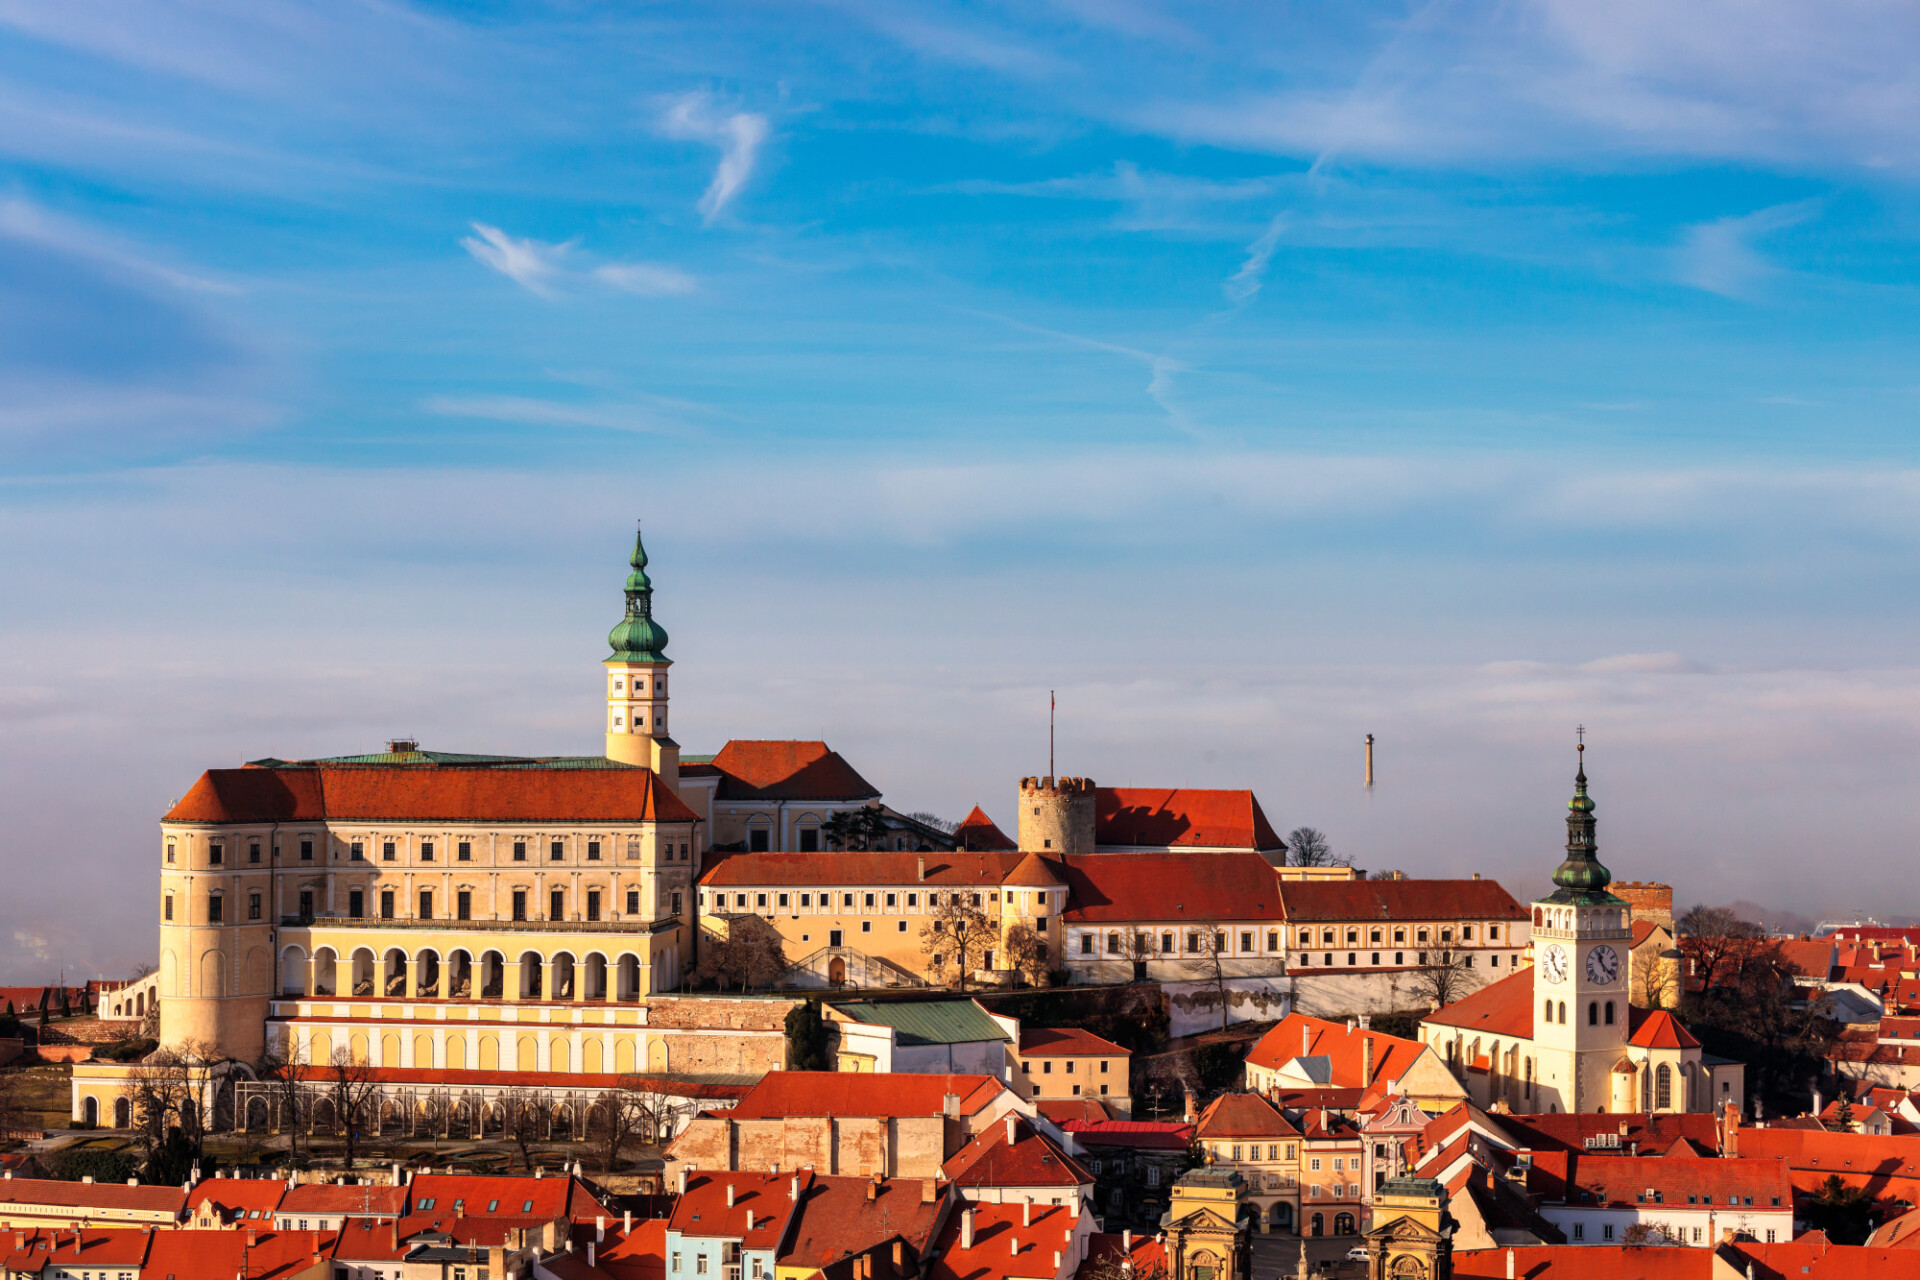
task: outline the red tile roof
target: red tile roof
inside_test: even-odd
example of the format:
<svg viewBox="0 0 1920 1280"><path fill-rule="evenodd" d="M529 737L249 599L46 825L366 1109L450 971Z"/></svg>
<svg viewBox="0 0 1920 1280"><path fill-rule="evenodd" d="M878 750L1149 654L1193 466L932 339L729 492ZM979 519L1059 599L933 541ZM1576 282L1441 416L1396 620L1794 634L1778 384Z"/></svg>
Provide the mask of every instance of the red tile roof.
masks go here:
<svg viewBox="0 0 1920 1280"><path fill-rule="evenodd" d="M962 1117L976 1114L1006 1092L1006 1086L991 1076L893 1073L869 1075L856 1073L781 1071L769 1073L742 1098L729 1114L736 1119L761 1119L791 1116L925 1116L942 1114L946 1094L958 1095Z"/></svg>
<svg viewBox="0 0 1920 1280"><path fill-rule="evenodd" d="M964 1206L949 1214L934 1247L936 1256L926 1280L1007 1280L1011 1277L1038 1277L1054 1275L1053 1253L1066 1250L1077 1219L1078 1203L1062 1205L982 1204ZM962 1249L961 1238L968 1209L972 1212L973 1247Z"/></svg>
<svg viewBox="0 0 1920 1280"><path fill-rule="evenodd" d="M1500 1114L1496 1123L1521 1147L1535 1150L1585 1151L1588 1139L1605 1135L1609 1141L1617 1138L1625 1155L1630 1144L1636 1144L1640 1154L1651 1156L1670 1147L1675 1140L1687 1140L1709 1151L1719 1151L1718 1118L1708 1113L1670 1114L1623 1113Z"/></svg>
<svg viewBox="0 0 1920 1280"><path fill-rule="evenodd" d="M1498 883L1491 880L1320 880L1282 881L1279 886L1287 921L1326 921L1525 920L1529 912Z"/></svg>
<svg viewBox="0 0 1920 1280"><path fill-rule="evenodd" d="M1534 1030L1534 985L1532 971L1528 966L1424 1017L1423 1024L1460 1028L1464 1031L1494 1034L1532 1039Z"/></svg>
<svg viewBox="0 0 1920 1280"><path fill-rule="evenodd" d="M327 1183L305 1183L285 1189L278 1207L280 1214L339 1215L358 1218L397 1218L407 1211L409 1192L408 1187L380 1186L346 1186Z"/></svg>
<svg viewBox="0 0 1920 1280"><path fill-rule="evenodd" d="M1913 1209L1887 1220L1874 1229L1866 1243L1875 1248L1920 1249L1920 1209Z"/></svg>
<svg viewBox="0 0 1920 1280"><path fill-rule="evenodd" d="M1427 1047L1421 1043L1297 1013L1289 1015L1266 1033L1247 1054L1247 1063L1273 1070L1296 1058L1325 1056L1330 1059L1330 1087L1363 1089L1380 1079L1399 1079ZM1367 1045L1372 1044L1372 1074L1367 1074Z"/></svg>
<svg viewBox="0 0 1920 1280"><path fill-rule="evenodd" d="M1116 922L1231 922L1280 919L1278 883L1271 865L1259 853L1174 853L1097 853L1089 855L1065 855L1055 860L1069 889L1068 920L1078 924Z"/></svg>
<svg viewBox="0 0 1920 1280"><path fill-rule="evenodd" d="M787 1230L814 1175L809 1170L783 1174L689 1171L684 1191L676 1202L667 1229L683 1236L733 1239L746 1249L779 1250L787 1239Z"/></svg>
<svg viewBox="0 0 1920 1280"><path fill-rule="evenodd" d="M721 779L716 796L720 799L753 800L860 800L876 798L881 794L823 741L779 740L732 740L711 760Z"/></svg>
<svg viewBox="0 0 1920 1280"><path fill-rule="evenodd" d="M771 886L790 887L875 885L998 886L1027 855L1016 852L973 853L965 852L850 852L810 853L735 853L722 855L711 862L698 881L702 886ZM919 873L924 864L924 882Z"/></svg>
<svg viewBox="0 0 1920 1280"><path fill-rule="evenodd" d="M1795 1189L1806 1195L1816 1191L1829 1175L1839 1176L1846 1185L1863 1188L1880 1201L1899 1199L1920 1204L1920 1135L1869 1135L1770 1126L1766 1128L1742 1128L1737 1139L1741 1156L1782 1160L1792 1172Z"/></svg>
<svg viewBox="0 0 1920 1280"><path fill-rule="evenodd" d="M1160 1121L1109 1120L1095 1122L1068 1120L1060 1123L1062 1130L1073 1135L1075 1142L1081 1146L1107 1148L1128 1148L1140 1150L1184 1150L1192 1144L1195 1125L1180 1122Z"/></svg>
<svg viewBox="0 0 1920 1280"><path fill-rule="evenodd" d="M1298 1137L1301 1131L1261 1095L1252 1093L1228 1093L1214 1100L1202 1112L1195 1127L1195 1136L1201 1140L1243 1138Z"/></svg>
<svg viewBox="0 0 1920 1280"><path fill-rule="evenodd" d="M1167 1264L1164 1244L1150 1232L1133 1232L1131 1236L1131 1252L1126 1249L1127 1237L1124 1233L1096 1233L1088 1237L1086 1256L1076 1274L1077 1280L1095 1280L1117 1274L1122 1263L1130 1263L1130 1275L1143 1277L1172 1274Z"/></svg>
<svg viewBox="0 0 1920 1280"><path fill-rule="evenodd" d="M574 1221L609 1212L595 1200L585 1186L564 1175L551 1177L417 1174L409 1184L411 1216L432 1215L449 1219L457 1210L464 1219L484 1219L516 1226L530 1225L566 1218Z"/></svg>
<svg viewBox="0 0 1920 1280"><path fill-rule="evenodd" d="M1059 1126L1068 1122L1096 1123L1112 1119L1111 1113L1095 1096L1066 1099L1034 1099L1033 1104L1037 1110Z"/></svg>
<svg viewBox="0 0 1920 1280"><path fill-rule="evenodd" d="M1511 1274L1524 1280L1713 1280L1716 1251L1705 1248L1656 1248L1590 1245L1530 1246L1454 1251L1452 1272L1457 1280L1505 1280L1510 1257L1514 1265Z"/></svg>
<svg viewBox="0 0 1920 1280"><path fill-rule="evenodd" d="M1056 1028L1022 1027L1020 1033L1019 1052L1023 1055L1070 1056L1089 1056L1131 1058L1131 1051L1083 1029L1077 1028Z"/></svg>
<svg viewBox="0 0 1920 1280"><path fill-rule="evenodd" d="M1628 1042L1633 1046L1645 1048L1674 1049L1699 1048L1700 1043L1685 1026L1664 1009L1657 1009L1648 1013Z"/></svg>
<svg viewBox="0 0 1920 1280"><path fill-rule="evenodd" d="M349 1218L341 1228L332 1230L333 1242L331 1254L335 1259L357 1262L398 1261L414 1246L401 1234L399 1218Z"/></svg>
<svg viewBox="0 0 1920 1280"><path fill-rule="evenodd" d="M596 1269L615 1280L662 1280L666 1272L665 1244L668 1220L661 1218L636 1222L630 1232L623 1232L620 1222L610 1223L605 1239L596 1244ZM583 1250L568 1256L584 1262ZM550 1268L556 1259L547 1259L544 1264Z"/></svg>
<svg viewBox="0 0 1920 1280"><path fill-rule="evenodd" d="M1094 1177L1049 1137L1037 1131L1027 1119L1013 1113L983 1130L944 1163L943 1172L959 1188L1060 1187L1092 1186ZM1016 1136L1008 1143L1009 1127Z"/></svg>
<svg viewBox="0 0 1920 1280"><path fill-rule="evenodd" d="M1251 791L1138 788L1097 788L1095 839L1098 846L1183 847L1277 851L1285 847L1281 838L1274 832Z"/></svg>
<svg viewBox="0 0 1920 1280"><path fill-rule="evenodd" d="M1843 1246L1830 1244L1817 1230L1790 1242L1765 1243L1737 1241L1726 1249L1735 1274L1748 1274L1747 1263L1751 1261L1753 1280L1905 1280L1920 1280L1920 1255L1904 1249L1892 1250L1869 1246Z"/></svg>
<svg viewBox="0 0 1920 1280"><path fill-rule="evenodd" d="M269 1214L277 1207L288 1188L284 1181L270 1178L259 1179L221 1178L207 1178L195 1185L189 1195L185 1206L190 1214L198 1210L201 1205L210 1201L224 1211L223 1218L230 1220L236 1211L241 1214L265 1212Z"/></svg>
<svg viewBox="0 0 1920 1280"><path fill-rule="evenodd" d="M182 1280L268 1280L294 1275L313 1267L332 1247L333 1237L326 1232L221 1230L167 1230L154 1232L142 1274L150 1280L172 1277Z"/></svg>
<svg viewBox="0 0 1920 1280"><path fill-rule="evenodd" d="M1655 1203L1643 1198L1648 1188L1656 1189L1667 1206L1690 1204L1695 1197L1701 1205L1737 1205L1756 1212L1769 1209L1791 1214L1794 1191L1786 1167L1778 1160L1745 1156L1738 1158L1662 1157L1652 1159L1621 1155L1547 1152L1537 1154L1528 1189L1546 1198L1594 1205ZM1584 1195L1576 1202L1569 1189L1576 1189Z"/></svg>
<svg viewBox="0 0 1920 1280"><path fill-rule="evenodd" d="M78 1229L15 1228L0 1230L0 1273L38 1273L48 1266L76 1271L88 1267L138 1268L143 1262L153 1233L142 1227Z"/></svg>
<svg viewBox="0 0 1920 1280"><path fill-rule="evenodd" d="M1055 865L1038 854L1029 852L1016 865L1004 881L1006 885L1020 887L1056 887L1064 883L1058 874Z"/></svg>
<svg viewBox="0 0 1920 1280"><path fill-rule="evenodd" d="M324 821L649 822L688 822L698 817L647 768L520 768L409 766L329 766L222 769L208 770L162 820L186 823L246 823Z"/></svg>
<svg viewBox="0 0 1920 1280"><path fill-rule="evenodd" d="M873 1179L835 1176L816 1177L801 1197L801 1218L786 1252L778 1256L779 1267L825 1267L843 1258L883 1246L898 1237L918 1256L925 1255L939 1214L944 1189L924 1179Z"/></svg>
<svg viewBox="0 0 1920 1280"><path fill-rule="evenodd" d="M145 1213L168 1213L177 1217L184 1212L187 1193L184 1187L155 1185L128 1185L121 1183L85 1183L43 1179L0 1179L0 1205L8 1204L74 1208L78 1209L134 1211Z"/></svg>
<svg viewBox="0 0 1920 1280"><path fill-rule="evenodd" d="M952 833L959 847L966 850L989 851L1005 851L1017 848L1016 843L997 826L977 804Z"/></svg>

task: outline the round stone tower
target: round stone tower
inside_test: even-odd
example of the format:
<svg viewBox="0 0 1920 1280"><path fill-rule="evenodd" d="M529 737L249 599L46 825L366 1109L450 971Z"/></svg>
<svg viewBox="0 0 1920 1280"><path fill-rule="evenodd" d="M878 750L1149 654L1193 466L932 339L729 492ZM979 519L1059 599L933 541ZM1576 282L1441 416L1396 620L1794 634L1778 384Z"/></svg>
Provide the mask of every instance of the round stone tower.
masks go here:
<svg viewBox="0 0 1920 1280"><path fill-rule="evenodd" d="M1096 788L1093 779L1074 777L1028 777L1022 778L1017 841L1021 850L1044 853L1092 853L1095 847Z"/></svg>

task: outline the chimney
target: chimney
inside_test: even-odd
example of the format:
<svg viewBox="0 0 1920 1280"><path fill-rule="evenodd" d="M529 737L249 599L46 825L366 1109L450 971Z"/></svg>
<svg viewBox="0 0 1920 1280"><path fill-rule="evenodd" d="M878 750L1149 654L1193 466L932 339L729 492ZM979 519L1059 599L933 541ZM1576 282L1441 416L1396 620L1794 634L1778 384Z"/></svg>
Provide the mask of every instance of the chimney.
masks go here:
<svg viewBox="0 0 1920 1280"><path fill-rule="evenodd" d="M1311 1025L1303 1021L1301 1028L1302 1035L1301 1052L1302 1057L1309 1056L1311 1045Z"/></svg>
<svg viewBox="0 0 1920 1280"><path fill-rule="evenodd" d="M1373 1038L1366 1035L1363 1039L1363 1064L1362 1087L1370 1086L1373 1081L1375 1065L1375 1047Z"/></svg>
<svg viewBox="0 0 1920 1280"><path fill-rule="evenodd" d="M870 1203L876 1200L877 1197L878 1181L868 1181L865 1191L865 1198Z"/></svg>
<svg viewBox="0 0 1920 1280"><path fill-rule="evenodd" d="M1392 874L1392 879L1396 881L1400 881L1406 878L1404 870L1395 870Z"/></svg>
<svg viewBox="0 0 1920 1280"><path fill-rule="evenodd" d="M589 1242L587 1249L587 1263L589 1268L595 1267L596 1263L597 1242Z"/></svg>
<svg viewBox="0 0 1920 1280"><path fill-rule="evenodd" d="M1359 1028L1363 1031L1370 1030L1370 1014L1366 1013L1359 1014L1357 1020Z"/></svg>
<svg viewBox="0 0 1920 1280"><path fill-rule="evenodd" d="M1816 1117L1823 1113L1822 1095L1819 1089L1815 1088L1812 1092L1812 1114Z"/></svg>
<svg viewBox="0 0 1920 1280"><path fill-rule="evenodd" d="M948 1093L943 1096L943 1116L949 1120L958 1120L960 1116L960 1109L961 1101L958 1095L954 1093Z"/></svg>
<svg viewBox="0 0 1920 1280"><path fill-rule="evenodd" d="M892 1241L891 1256L892 1268L895 1275L904 1274L904 1247L902 1241L897 1237Z"/></svg>
<svg viewBox="0 0 1920 1280"><path fill-rule="evenodd" d="M960 1247L964 1250L972 1250L974 1241L974 1219L975 1211L971 1206L962 1212Z"/></svg>
<svg viewBox="0 0 1920 1280"><path fill-rule="evenodd" d="M678 1169L677 1193L682 1196L687 1194L689 1170L690 1166L683 1164Z"/></svg>
<svg viewBox="0 0 1920 1280"><path fill-rule="evenodd" d="M918 860L917 879L923 883L926 878L926 861L924 856L920 856Z"/></svg>
<svg viewBox="0 0 1920 1280"><path fill-rule="evenodd" d="M1478 872L1473 872L1470 877L1474 881L1479 881L1482 875Z"/></svg>
<svg viewBox="0 0 1920 1280"><path fill-rule="evenodd" d="M1021 1249L1019 1238L1015 1236L1010 1240L1011 1248L1011 1253L1017 1258Z"/></svg>
<svg viewBox="0 0 1920 1280"><path fill-rule="evenodd" d="M1131 1241L1132 1233L1130 1229L1123 1230L1123 1252L1129 1259L1131 1254Z"/></svg>
<svg viewBox="0 0 1920 1280"><path fill-rule="evenodd" d="M1183 1102L1184 1108L1183 1119L1185 1123L1196 1123L1197 1100L1192 1088L1185 1088Z"/></svg>
<svg viewBox="0 0 1920 1280"><path fill-rule="evenodd" d="M257 1247L258 1243L258 1232L256 1227L250 1226L247 1231L247 1244L249 1248Z"/></svg>
<svg viewBox="0 0 1920 1280"><path fill-rule="evenodd" d="M726 1203L729 1208L734 1207L735 1203L735 1186L729 1181L726 1187Z"/></svg>
<svg viewBox="0 0 1920 1280"><path fill-rule="evenodd" d="M1061 1251L1055 1250L1053 1257L1053 1263L1056 1275L1060 1269L1062 1261L1062 1255Z"/></svg>
<svg viewBox="0 0 1920 1280"><path fill-rule="evenodd" d="M933 1204L937 1199L937 1185L934 1178L921 1179L921 1204Z"/></svg>
<svg viewBox="0 0 1920 1280"><path fill-rule="evenodd" d="M1505 1263L1506 1280L1515 1280L1516 1274L1516 1255L1514 1250L1510 1248L1506 1252Z"/></svg>
<svg viewBox="0 0 1920 1280"><path fill-rule="evenodd" d="M606 1219L604 1215L596 1215L596 1234L595 1238L596 1242L604 1242L606 1223Z"/></svg>
<svg viewBox="0 0 1920 1280"><path fill-rule="evenodd" d="M1017 1140L1017 1117L1015 1113L1009 1112L1005 1117L1006 1142L1011 1147Z"/></svg>
<svg viewBox="0 0 1920 1280"><path fill-rule="evenodd" d="M401 1166L399 1162L394 1162L391 1166L391 1175L393 1185L397 1186L402 1185L402 1177Z"/></svg>
<svg viewBox="0 0 1920 1280"><path fill-rule="evenodd" d="M1032 1201L1030 1199L1022 1201L1022 1226L1031 1226L1031 1219Z"/></svg>
<svg viewBox="0 0 1920 1280"><path fill-rule="evenodd" d="M623 1235L631 1234L632 1228L632 1217L631 1210L625 1210L623 1217Z"/></svg>
<svg viewBox="0 0 1920 1280"><path fill-rule="evenodd" d="M544 1174L544 1167L536 1167L533 1173L533 1177L537 1180L542 1179Z"/></svg>
<svg viewBox="0 0 1920 1280"><path fill-rule="evenodd" d="M1724 1105L1721 1140L1721 1156L1728 1158L1737 1158L1739 1153L1739 1134L1741 1118L1737 1104L1730 1101Z"/></svg>
<svg viewBox="0 0 1920 1280"><path fill-rule="evenodd" d="M797 1203L800 1189L798 1175L794 1174L790 1179L789 1193L790 1201Z"/></svg>

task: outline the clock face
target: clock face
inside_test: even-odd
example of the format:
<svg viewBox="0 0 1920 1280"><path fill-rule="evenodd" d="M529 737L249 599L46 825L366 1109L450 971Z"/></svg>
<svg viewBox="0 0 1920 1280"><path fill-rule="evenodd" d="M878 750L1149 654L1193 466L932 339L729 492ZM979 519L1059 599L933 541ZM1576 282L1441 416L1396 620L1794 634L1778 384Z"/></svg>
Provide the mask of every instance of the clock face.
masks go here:
<svg viewBox="0 0 1920 1280"><path fill-rule="evenodd" d="M1568 961L1566 951L1557 944L1548 947L1543 955L1542 964L1543 974L1549 982L1556 984L1566 981L1568 973Z"/></svg>
<svg viewBox="0 0 1920 1280"><path fill-rule="evenodd" d="M1603 945L1593 948L1588 954L1585 967L1588 980L1597 985L1611 985L1616 979L1619 972L1618 956L1610 946Z"/></svg>

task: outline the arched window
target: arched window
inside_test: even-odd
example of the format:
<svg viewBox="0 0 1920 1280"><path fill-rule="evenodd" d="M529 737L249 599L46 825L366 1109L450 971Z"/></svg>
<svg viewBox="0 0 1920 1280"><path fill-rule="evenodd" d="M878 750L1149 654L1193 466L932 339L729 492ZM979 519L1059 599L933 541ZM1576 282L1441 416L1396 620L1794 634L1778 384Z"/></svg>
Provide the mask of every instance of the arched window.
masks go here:
<svg viewBox="0 0 1920 1280"><path fill-rule="evenodd" d="M1599 1007L1597 1002L1590 1002L1588 1010L1588 1026L1599 1026Z"/></svg>
<svg viewBox="0 0 1920 1280"><path fill-rule="evenodd" d="M1663 1062L1657 1068L1655 1074L1655 1108L1661 1110L1670 1109L1672 1104L1672 1083L1670 1067Z"/></svg>
<svg viewBox="0 0 1920 1280"><path fill-rule="evenodd" d="M1558 1024L1565 1025L1567 1021L1567 1007L1565 1001L1558 1002Z"/></svg>
<svg viewBox="0 0 1920 1280"><path fill-rule="evenodd" d="M1544 1022L1551 1023L1553 1020L1553 1001L1549 998L1544 1003L1543 1016Z"/></svg>
<svg viewBox="0 0 1920 1280"><path fill-rule="evenodd" d="M1615 1024L1615 1005L1613 1001L1608 1001L1605 1005L1605 1014L1604 1018L1605 1024L1610 1026Z"/></svg>

